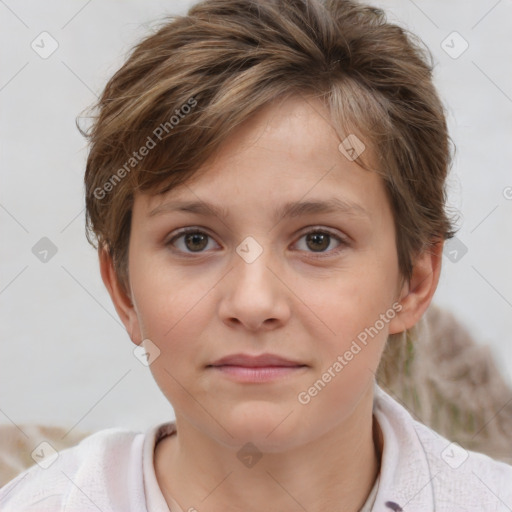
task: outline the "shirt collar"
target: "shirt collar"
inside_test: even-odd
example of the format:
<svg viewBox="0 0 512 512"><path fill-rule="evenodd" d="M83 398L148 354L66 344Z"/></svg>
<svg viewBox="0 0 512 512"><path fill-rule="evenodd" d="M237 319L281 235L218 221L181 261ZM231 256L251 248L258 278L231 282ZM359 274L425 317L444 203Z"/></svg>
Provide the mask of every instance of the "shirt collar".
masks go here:
<svg viewBox="0 0 512 512"><path fill-rule="evenodd" d="M373 413L380 427L383 437L383 447L381 463L379 487L375 501L374 510L399 512L403 510L413 510L417 512L431 512L434 508L432 477L426 454L414 427L414 420L408 411L388 394L375 382L374 387L374 398Z"/></svg>

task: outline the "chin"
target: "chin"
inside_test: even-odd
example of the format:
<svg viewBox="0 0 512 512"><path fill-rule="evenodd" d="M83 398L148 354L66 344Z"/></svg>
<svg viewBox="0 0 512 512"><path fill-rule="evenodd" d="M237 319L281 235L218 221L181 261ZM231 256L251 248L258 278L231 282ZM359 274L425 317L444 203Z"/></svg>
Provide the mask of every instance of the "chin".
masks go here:
<svg viewBox="0 0 512 512"><path fill-rule="evenodd" d="M297 421L298 417L291 407L284 407L271 404L258 406L248 403L246 408L236 410L223 417L222 424L229 434L223 431L223 443L238 450L250 442L262 452L281 452L303 443L306 439L298 439L305 436L304 425L300 426Z"/></svg>

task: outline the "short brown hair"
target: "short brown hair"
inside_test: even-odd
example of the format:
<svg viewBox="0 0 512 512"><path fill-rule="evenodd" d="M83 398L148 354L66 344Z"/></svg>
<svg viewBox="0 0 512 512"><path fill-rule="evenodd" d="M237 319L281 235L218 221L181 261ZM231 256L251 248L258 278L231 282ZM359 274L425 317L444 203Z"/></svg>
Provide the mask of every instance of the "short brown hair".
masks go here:
<svg viewBox="0 0 512 512"><path fill-rule="evenodd" d="M121 285L129 290L127 260L134 192L164 193L188 180L239 124L270 102L294 94L311 95L322 100L329 109L333 125L346 135L357 134L377 157L376 170L382 175L394 217L400 274L407 279L411 277L413 255L436 241L452 237L455 233L445 211L445 181L451 161L450 144L443 107L432 81L432 56L416 37L397 25L388 22L382 10L347 0L205 0L192 7L186 16L173 16L136 46L125 63L109 81L95 106L99 110L88 132L81 130L90 142L85 178L87 240L96 248L108 248ZM365 168L364 152L356 161Z"/></svg>

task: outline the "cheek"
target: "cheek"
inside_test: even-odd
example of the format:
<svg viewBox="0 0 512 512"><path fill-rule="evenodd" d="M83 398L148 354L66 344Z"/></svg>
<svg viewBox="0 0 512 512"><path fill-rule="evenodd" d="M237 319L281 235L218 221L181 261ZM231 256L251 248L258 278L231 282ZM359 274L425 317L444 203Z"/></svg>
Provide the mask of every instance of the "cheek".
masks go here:
<svg viewBox="0 0 512 512"><path fill-rule="evenodd" d="M160 353L150 366L150 370L157 384L170 403L179 409L190 409L190 384L204 362L201 355L202 344L204 340L205 323L211 316L205 310L208 305L207 294L211 286L196 278L191 281L176 273L160 272L154 267L154 271L142 277L134 286L134 293L137 298L138 312L141 323L144 327L144 337L150 339L158 348Z"/></svg>
<svg viewBox="0 0 512 512"><path fill-rule="evenodd" d="M316 378L311 380L311 386L319 380L322 391L322 397L312 408L319 407L321 403L336 403L350 409L355 403L358 397L374 378L387 340L390 321L396 316L393 307L392 284L388 276L381 272L366 272L353 272L350 276L346 275L333 284L332 291L324 294L325 298L311 308L319 311L321 317L331 329L322 328L325 334L319 342ZM323 388L325 382L329 383Z"/></svg>
<svg viewBox="0 0 512 512"><path fill-rule="evenodd" d="M391 272L371 271L366 267L360 271L348 273L331 282L322 288L317 288L315 294L310 293L308 305L316 312L324 323L319 323L318 319L311 317L309 337L317 340L317 362L315 374L300 391L303 394L297 396L298 401L313 418L317 415L324 417L327 424L339 421L340 410L348 413L356 407L359 399L374 379L388 335L389 323L395 315L393 304Z"/></svg>
<svg viewBox="0 0 512 512"><path fill-rule="evenodd" d="M208 304L208 294L217 281L207 276L203 279L190 275L190 270L185 271L148 259L149 263L143 267L136 267L136 261L133 262L132 287L137 305L137 312L144 337L151 339L163 352L171 352L176 355L182 352L190 351L199 338L203 326L201 320L208 316L204 309Z"/></svg>
<svg viewBox="0 0 512 512"><path fill-rule="evenodd" d="M378 261L368 261L366 265L361 259L359 264L340 272L333 273L332 277L316 282L313 287L310 282L304 281L297 295L308 299L303 301L309 311L309 319L308 323L312 329L316 325L317 334L320 327L325 334L325 340L332 340L332 344L348 343L366 328L374 325L381 315L386 313L392 307L394 292L396 285L394 268L383 268ZM379 331L384 329L379 321Z"/></svg>

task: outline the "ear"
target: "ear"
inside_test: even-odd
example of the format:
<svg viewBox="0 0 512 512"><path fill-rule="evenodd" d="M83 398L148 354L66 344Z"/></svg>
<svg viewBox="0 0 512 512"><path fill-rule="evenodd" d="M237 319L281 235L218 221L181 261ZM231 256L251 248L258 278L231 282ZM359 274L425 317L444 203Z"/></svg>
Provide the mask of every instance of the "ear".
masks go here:
<svg viewBox="0 0 512 512"><path fill-rule="evenodd" d="M117 313L124 325L133 343L139 345L142 341L140 326L136 310L131 298L124 290L120 283L114 268L113 262L110 253L106 247L99 247L98 251L100 267L100 271L103 282L108 291Z"/></svg>
<svg viewBox="0 0 512 512"><path fill-rule="evenodd" d="M413 263L413 268L411 279L403 285L400 294L400 303L403 307L390 322L389 334L394 334L402 332L412 327L419 321L430 304L438 285L441 268L444 240L439 240L433 245L421 252L415 259Z"/></svg>

